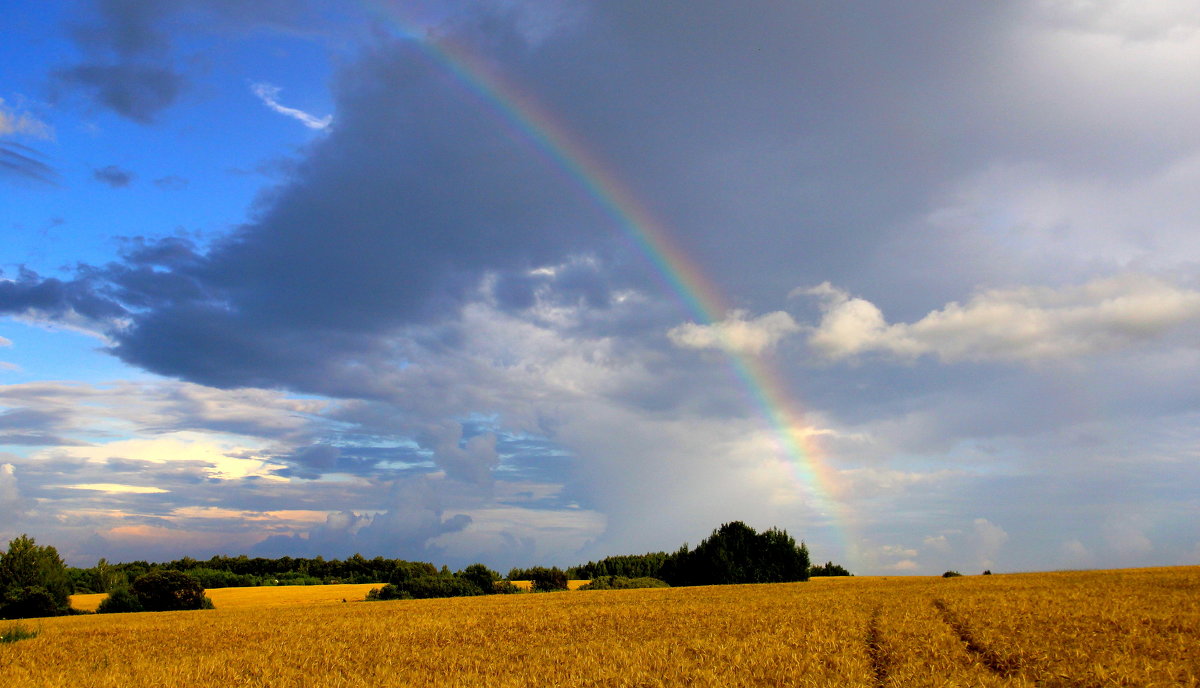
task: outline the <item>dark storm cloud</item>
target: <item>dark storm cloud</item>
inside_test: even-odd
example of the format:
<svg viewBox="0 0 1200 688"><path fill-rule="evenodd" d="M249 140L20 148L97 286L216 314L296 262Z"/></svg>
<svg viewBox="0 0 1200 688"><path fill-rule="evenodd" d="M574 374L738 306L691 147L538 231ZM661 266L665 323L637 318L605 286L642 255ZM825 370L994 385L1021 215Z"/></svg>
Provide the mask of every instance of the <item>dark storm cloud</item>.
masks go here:
<svg viewBox="0 0 1200 688"><path fill-rule="evenodd" d="M94 179L113 188L121 188L129 186L133 180L135 175L131 172L115 165L108 165L108 166L94 170L93 175Z"/></svg>
<svg viewBox="0 0 1200 688"><path fill-rule="evenodd" d="M30 313L53 319L73 320L76 316L100 323L108 322L127 313L125 308L103 294L107 288L87 275L68 281L51 278L43 278L33 271L21 267L16 277L0 280L0 313L13 314L25 314Z"/></svg>
<svg viewBox="0 0 1200 688"><path fill-rule="evenodd" d="M474 94L409 41L382 44L340 74L337 86L337 128L313 146L289 177L268 193L257 217L190 261L162 271L131 262L99 269L112 277L114 300L138 308L128 326L110 333L120 358L155 372L219 386L262 385L371 396L380 379L366 369L413 354L387 337L405 327L445 320L476 293L485 273L496 275L492 295L504 310L528 309L539 298L604 310L623 283L662 292L645 257L628 253L614 226L578 183L499 117L495 106ZM680 243L726 291L772 300L833 270L862 269L878 235L921 208L925 190L961 169L968 154L956 145L965 134L951 126L924 149L897 135L888 108L954 110L969 100L967 68L992 45L980 35L1005 13L996 9L956 9L920 4L879 17L862 17L830 5L774 5L769 13L698 2L681 14L643 3L602 3L589 14L584 27L530 46L503 16L458 23L458 34L534 89L659 214ZM118 55L147 54L163 49L150 30L158 14L134 2L101 7L117 28L107 49ZM583 253L599 262L571 262L552 278L528 269L561 264ZM442 345L455 345L452 331L442 331ZM882 40L872 40L879 24L889 26Z"/></svg>
<svg viewBox="0 0 1200 688"><path fill-rule="evenodd" d="M108 268L125 299L147 306L128 330L117 333L116 353L125 360L158 372L222 386L282 384L336 393L352 376L356 387L366 381L347 361L392 358L398 353L378 336L393 329L446 317L475 292L485 271L509 275L605 244L610 229L590 203L545 160L508 132L459 85L449 81L409 44L397 43L371 56L345 76L339 100L339 126L319 143L258 219L235 232L190 265L176 268L169 277L133 263ZM575 269L574 288L591 302L604 302L598 279ZM163 290L195 290L189 299L164 299ZM189 347L163 346L167 341L191 343Z"/></svg>

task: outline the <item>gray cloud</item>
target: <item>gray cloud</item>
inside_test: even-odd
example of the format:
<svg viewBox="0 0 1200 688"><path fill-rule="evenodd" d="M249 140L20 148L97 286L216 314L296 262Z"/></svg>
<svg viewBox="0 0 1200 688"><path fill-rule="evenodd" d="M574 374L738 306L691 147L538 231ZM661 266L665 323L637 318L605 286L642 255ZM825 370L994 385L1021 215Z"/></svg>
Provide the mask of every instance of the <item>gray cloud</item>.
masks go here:
<svg viewBox="0 0 1200 688"><path fill-rule="evenodd" d="M185 178L175 175L167 176L155 179L154 183L158 188L166 190L177 190L187 188L189 181Z"/></svg>
<svg viewBox="0 0 1200 688"><path fill-rule="evenodd" d="M115 165L109 165L93 171L93 177L95 180L105 184L113 188L121 188L129 186L133 180L135 175L131 172Z"/></svg>
<svg viewBox="0 0 1200 688"><path fill-rule="evenodd" d="M167 68L147 65L123 64L85 64L56 72L54 76L59 83L82 90L99 105L109 109L131 120L144 124L152 123L159 112L172 105L183 91L185 80L183 76Z"/></svg>
<svg viewBox="0 0 1200 688"><path fill-rule="evenodd" d="M58 173L53 167L39 159L45 157L37 150L9 141L0 141L0 170L4 175L24 180L29 180L50 185L56 185L58 178Z"/></svg>
<svg viewBox="0 0 1200 688"><path fill-rule="evenodd" d="M84 55L84 62L54 71L52 78L56 85L83 92L96 104L133 121L145 124L153 123L161 113L176 103L189 84L174 45L174 31L179 23L187 23L196 34L208 32L239 33L263 26L291 32L314 20L309 0L271 0L267 2L243 3L227 0L93 0L88 8L90 16L86 20L72 22L69 28L71 36Z"/></svg>
<svg viewBox="0 0 1200 688"><path fill-rule="evenodd" d="M307 491L258 477L240 481L227 503L265 508L291 504L337 513L321 526L281 526L261 552L397 546L421 554L493 538L536 553L554 515L589 514L560 527L592 539L581 555L656 549L703 537L715 522L737 518L799 530L823 558L858 555L866 568L1042 567L1064 555L1100 562L1139 555L1173 563L1194 547L1194 469L1196 377L1194 190L1200 171L1192 18L1101 3L1082 10L1055 3L908 3L866 14L836 3L660 4L620 1L589 4L567 17L443 6L437 30L519 85L594 156L581 181L505 117L505 108L460 81L412 38L378 38L334 78L337 125L275 174L245 223L204 247L184 237L130 239L119 259L57 280L25 271L0 284L0 312L89 328L105 336L115 356L142 369L201 384L161 399L138 431L222 430L262 439L261 454ZM79 35L92 68L123 67L134 78L151 65L179 78L169 15L185 5L102 4L101 33ZM658 220L666 241L724 298L716 324L699 321L622 226L587 190L591 183L620 206L613 179L622 181ZM799 410L809 454L787 457L747 386L730 375L722 347L759 359ZM223 416L221 406L242 387L296 390L339 400L290 425L244 396ZM238 3L193 3L213 26L286 25L282 17ZM180 93L129 87L125 116L152 120ZM171 493L202 504L203 470L193 466L160 481ZM1161 509L1129 529L1100 523L1113 504L1135 515L1147 503ZM506 525L517 504L545 506L520 527ZM823 299L786 299L794 286L824 284ZM101 99L104 83L121 93L116 74L77 85ZM22 491L50 489L52 477L31 474ZM821 491L842 500L840 512L823 508ZM287 411L273 391L259 405ZM162 496L136 502L166 510Z"/></svg>
<svg viewBox="0 0 1200 688"><path fill-rule="evenodd" d="M349 511L332 514L321 524L300 535L286 536L271 536L254 546L254 553L270 556L301 553L347 556L358 551L367 556L384 555L419 560L436 558L441 550L432 541L440 536L461 531L471 523L470 517L464 514L446 515L441 504L440 488L425 477L395 481L381 511L374 515L362 515Z"/></svg>

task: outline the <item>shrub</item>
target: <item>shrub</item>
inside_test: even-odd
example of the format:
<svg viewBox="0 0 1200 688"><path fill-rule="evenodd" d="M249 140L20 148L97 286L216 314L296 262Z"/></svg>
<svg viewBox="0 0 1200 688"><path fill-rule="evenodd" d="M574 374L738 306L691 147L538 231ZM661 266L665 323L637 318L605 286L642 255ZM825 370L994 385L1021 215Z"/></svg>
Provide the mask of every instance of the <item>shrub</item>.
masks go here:
<svg viewBox="0 0 1200 688"><path fill-rule="evenodd" d="M3 615L8 618L22 618L43 617L60 615L65 613L51 593L39 586L28 586L23 588L11 590L3 606Z"/></svg>
<svg viewBox="0 0 1200 688"><path fill-rule="evenodd" d="M671 587L666 582L656 578L646 577L631 578L622 576L598 576L580 588L580 590L604 590L650 588L662 588Z"/></svg>
<svg viewBox="0 0 1200 688"><path fill-rule="evenodd" d="M393 584L387 584L380 588L374 588L369 591L365 599L368 601L381 601L403 599L413 599L413 597L407 590L402 590Z"/></svg>
<svg viewBox="0 0 1200 688"><path fill-rule="evenodd" d="M456 576L439 574L421 576L402 582L389 584L377 589L373 589L368 593L367 600L419 599L483 595L484 591L469 581Z"/></svg>
<svg viewBox="0 0 1200 688"><path fill-rule="evenodd" d="M102 601L97 609L97 613L117 613L138 612L145 611L137 597L129 587L120 587L115 589Z"/></svg>
<svg viewBox="0 0 1200 688"><path fill-rule="evenodd" d="M991 569L987 569L982 572L982 575L992 575L992 572L989 570Z"/></svg>
<svg viewBox="0 0 1200 688"><path fill-rule="evenodd" d="M196 579L179 571L161 570L150 572L139 577L133 582L132 591L145 611L193 610L206 608L204 589ZM208 608L212 608L210 602Z"/></svg>
<svg viewBox="0 0 1200 688"><path fill-rule="evenodd" d="M534 567L525 571L531 582L532 589L536 592L547 592L568 589L568 579L565 572L557 567L550 568L540 567Z"/></svg>
<svg viewBox="0 0 1200 688"><path fill-rule="evenodd" d="M495 581L493 584L492 594L517 594L526 592L522 589L509 581Z"/></svg>
<svg viewBox="0 0 1200 688"><path fill-rule="evenodd" d="M0 643L12 643L20 640L33 638L38 635L38 631L30 630L19 624L13 624L0 630Z"/></svg>
<svg viewBox="0 0 1200 688"><path fill-rule="evenodd" d="M958 572L953 570L949 570L942 574L942 577L945 578L962 577L962 574Z"/></svg>
<svg viewBox="0 0 1200 688"><path fill-rule="evenodd" d="M498 572L492 570L483 564L479 563L475 563L454 574L459 578L472 584L484 593L490 593L494 591L494 584L501 579Z"/></svg>

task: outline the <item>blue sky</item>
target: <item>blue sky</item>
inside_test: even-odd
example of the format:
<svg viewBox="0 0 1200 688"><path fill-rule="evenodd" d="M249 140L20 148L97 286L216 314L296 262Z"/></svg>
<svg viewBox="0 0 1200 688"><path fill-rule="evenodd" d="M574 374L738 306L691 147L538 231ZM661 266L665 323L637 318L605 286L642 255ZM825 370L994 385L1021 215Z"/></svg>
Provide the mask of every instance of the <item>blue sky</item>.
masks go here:
<svg viewBox="0 0 1200 688"><path fill-rule="evenodd" d="M895 8L827 3L529 3L518 0L403 2L81 0L67 3L17 2L7 9L0 100L0 537L28 533L59 548L72 563L222 553L395 556L461 565L564 564L697 542L724 520L787 528L815 554L873 574L1194 564L1200 557L1200 468L1197 464L1200 219L1192 196L1200 178L1199 13L1188 3L906 3ZM730 309L703 322L579 177L506 117L504 98L519 93L656 217L664 233ZM791 430L806 439L803 457L780 451L779 431L729 370L734 357L760 361L798 414ZM441 59L450 45L504 84L497 101Z"/></svg>

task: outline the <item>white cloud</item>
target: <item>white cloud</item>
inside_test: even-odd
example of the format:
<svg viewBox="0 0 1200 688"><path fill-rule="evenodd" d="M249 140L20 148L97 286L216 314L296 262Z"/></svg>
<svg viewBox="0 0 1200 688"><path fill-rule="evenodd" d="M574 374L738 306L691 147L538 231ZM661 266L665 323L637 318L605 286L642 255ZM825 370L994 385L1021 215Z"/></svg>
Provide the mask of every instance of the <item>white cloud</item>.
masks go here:
<svg viewBox="0 0 1200 688"><path fill-rule="evenodd" d="M1025 287L982 291L964 304L953 302L915 322L888 324L878 308L862 298L854 298L826 283L804 292L821 297L822 320L809 336L809 345L828 358L837 360L875 351L905 359L931 354L946 362L997 360L1030 362L1074 357L1121 349L1164 337L1183 326L1200 323L1200 293L1145 274L1127 273L1063 288Z"/></svg>
<svg viewBox="0 0 1200 688"><path fill-rule="evenodd" d="M10 463L2 463L0 467L0 527L4 527L18 520L33 505L32 501L23 498L18 488L14 465Z"/></svg>
<svg viewBox="0 0 1200 688"><path fill-rule="evenodd" d="M923 539L923 544L929 548L940 552L944 552L948 551L950 546L947 537L944 535L939 535L937 536L928 536Z"/></svg>
<svg viewBox="0 0 1200 688"><path fill-rule="evenodd" d="M983 518L976 518L973 523L973 530L968 537L974 546L977 557L977 564L982 568L989 568L995 565L996 558L1004 544L1009 540L1009 535L1004 529Z"/></svg>
<svg viewBox="0 0 1200 688"><path fill-rule="evenodd" d="M1138 0L1041 0L1035 6L1038 13L1059 27L1072 31L1110 35L1127 40L1143 41L1167 40L1180 41L1192 38L1200 27L1200 6L1190 0L1157 0L1153 2Z"/></svg>
<svg viewBox="0 0 1200 688"><path fill-rule="evenodd" d="M261 457L264 450L262 446L250 447L217 433L176 432L159 435L153 438L136 438L83 447L60 448L35 454L35 458L51 454L56 456L82 459L101 464L114 457L125 460L162 464L177 462L189 462L203 467L210 479L233 480L249 477L279 481L284 480L272 473L276 470L284 468L283 464L273 463ZM115 486L106 484L103 488L84 486L67 486L82 489L99 489L110 492L131 492L131 489L107 489Z"/></svg>
<svg viewBox="0 0 1200 688"><path fill-rule="evenodd" d="M165 493L169 490L148 486L141 486L110 483L91 483L87 484L64 485L61 487L69 489L96 491L117 494L148 494Z"/></svg>
<svg viewBox="0 0 1200 688"><path fill-rule="evenodd" d="M770 349L785 336L799 331L800 327L788 313L781 311L766 314L754 319L747 319L746 311L736 310L729 313L724 320L707 325L688 323L672 328L667 335L676 346L697 349L718 349L742 353L759 354Z"/></svg>
<svg viewBox="0 0 1200 688"><path fill-rule="evenodd" d="M277 97L282 88L267 83L259 82L251 85L252 92L270 109L280 114L296 119L311 129L322 130L327 128L332 124L333 118L331 114L323 118L318 118L301 110L285 106L278 102Z"/></svg>
<svg viewBox="0 0 1200 688"><path fill-rule="evenodd" d="M902 546L886 545L881 548L880 552L882 555L892 557L902 557L907 558L916 557L918 553L915 549L907 548Z"/></svg>
<svg viewBox="0 0 1200 688"><path fill-rule="evenodd" d="M23 135L41 139L53 139L53 129L47 124L37 119L28 113L18 111L6 105L4 99L0 97L0 136L13 135Z"/></svg>
<svg viewBox="0 0 1200 688"><path fill-rule="evenodd" d="M1134 564L1153 549L1153 544L1145 534L1142 519L1135 517L1114 517L1107 518L1101 529L1101 533L1108 548L1121 559Z"/></svg>
<svg viewBox="0 0 1200 688"><path fill-rule="evenodd" d="M1084 568L1094 564L1095 558L1085 545L1077 539L1071 539L1063 543L1060 549L1060 558L1064 565L1073 568Z"/></svg>
<svg viewBox="0 0 1200 688"><path fill-rule="evenodd" d="M10 362L0 361L0 370L20 370L20 366ZM12 347L12 341L0 335L0 347Z"/></svg>
<svg viewBox="0 0 1200 688"><path fill-rule="evenodd" d="M11 463L0 464L0 504L7 510L10 504L15 503L19 496L17 489L15 474L15 468Z"/></svg>

